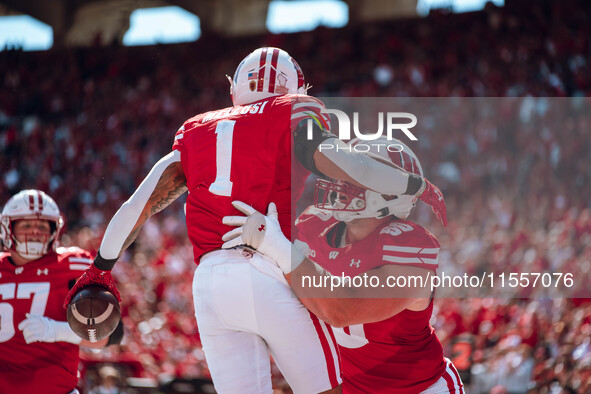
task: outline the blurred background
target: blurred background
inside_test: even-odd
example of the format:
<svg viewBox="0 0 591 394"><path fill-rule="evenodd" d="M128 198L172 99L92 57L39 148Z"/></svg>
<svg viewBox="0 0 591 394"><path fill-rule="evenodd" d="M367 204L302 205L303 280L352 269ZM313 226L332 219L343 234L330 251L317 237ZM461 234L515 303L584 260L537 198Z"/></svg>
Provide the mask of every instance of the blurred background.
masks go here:
<svg viewBox="0 0 591 394"><path fill-rule="evenodd" d="M188 118L198 113L231 105L226 74L232 75L240 60L258 46L278 46L289 52L300 64L315 96L388 97L516 97L514 104L502 107L502 122L461 112L455 119L455 130L432 128L421 133L424 142L413 146L428 178L443 189L448 207L449 226L443 229L421 203L410 218L428 227L442 242L441 263L470 272L495 264L512 272L570 272L580 276L591 272L591 112L575 110L564 122L549 118L547 108L558 101L576 109L591 93L591 2L580 0L431 1L403 0L292 1L84 0L2 0L0 6L0 206L21 189L38 188L53 196L66 218L67 228L62 243L96 252L108 220L135 189L154 163L171 149L175 131ZM213 392L193 314L191 284L194 267L192 250L187 239L181 200L150 220L113 271L123 298L122 313L126 330L124 344L98 352L82 351L80 387L87 393L102 384L117 385L122 392ZM532 296L518 299L438 299L432 322L448 356L454 361L471 393L591 393L591 303L585 298L544 298ZM273 373L276 392L290 392L276 368Z"/></svg>

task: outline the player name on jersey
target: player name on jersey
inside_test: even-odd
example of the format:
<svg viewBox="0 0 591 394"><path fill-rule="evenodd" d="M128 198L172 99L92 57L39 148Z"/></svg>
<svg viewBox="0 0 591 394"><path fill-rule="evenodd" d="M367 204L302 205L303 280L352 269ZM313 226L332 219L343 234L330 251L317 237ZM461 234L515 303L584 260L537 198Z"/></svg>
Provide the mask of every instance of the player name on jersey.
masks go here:
<svg viewBox="0 0 591 394"><path fill-rule="evenodd" d="M253 114L263 114L265 107L269 100L264 101L259 103L255 103L248 105L232 107L217 111L213 111L206 114L202 120L201 123L224 118L237 115L244 115L248 113Z"/></svg>

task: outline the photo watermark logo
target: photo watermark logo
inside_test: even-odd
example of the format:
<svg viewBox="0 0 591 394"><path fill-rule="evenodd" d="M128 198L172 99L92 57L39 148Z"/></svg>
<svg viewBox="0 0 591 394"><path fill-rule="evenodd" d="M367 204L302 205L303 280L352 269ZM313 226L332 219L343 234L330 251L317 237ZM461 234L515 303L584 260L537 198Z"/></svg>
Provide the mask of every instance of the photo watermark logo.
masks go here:
<svg viewBox="0 0 591 394"><path fill-rule="evenodd" d="M353 117L352 128L350 119L346 112L336 109L322 108L322 114L331 114L335 115L338 126L338 139L348 141L353 138L357 138L363 142L358 143L353 146L348 145L346 149L358 152L369 152L373 147L379 151L382 147L390 152L399 152L403 150L403 146L399 144L370 143L370 141L375 141L384 136L384 129L387 140L390 141L394 139L393 135L395 131L401 131L408 138L413 141L417 141L419 139L409 130L417 124L417 118L414 114L406 112L378 112L378 131L371 133L361 132L359 125L359 112L353 112ZM319 119L315 114L310 113L311 119L308 119L307 126L307 136L308 140L313 140L313 126L315 122L319 128L323 129L322 125L326 123L323 119ZM319 151L334 149L345 149L345 147L331 144L319 144ZM406 120L406 122L400 122L401 119Z"/></svg>

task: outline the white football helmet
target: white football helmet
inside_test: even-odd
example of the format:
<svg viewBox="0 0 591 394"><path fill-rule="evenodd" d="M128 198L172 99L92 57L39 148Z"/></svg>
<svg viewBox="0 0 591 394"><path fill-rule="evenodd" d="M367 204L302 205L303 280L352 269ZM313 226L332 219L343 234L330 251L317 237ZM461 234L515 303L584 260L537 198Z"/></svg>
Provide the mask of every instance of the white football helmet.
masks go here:
<svg viewBox="0 0 591 394"><path fill-rule="evenodd" d="M57 247L57 241L64 224L64 222L58 207L54 200L42 191L36 190L23 190L10 198L4 207L0 216L0 237L4 250L12 250L27 259L36 259L41 257L47 253L50 249L55 251ZM41 241L30 241L26 239L22 242L18 241L13 233L12 228L15 221L26 219L39 219L49 221L51 229L51 234Z"/></svg>
<svg viewBox="0 0 591 394"><path fill-rule="evenodd" d="M316 182L315 197L315 206L320 209L332 212L333 217L340 221L348 222L359 218L382 218L392 214L399 219L406 219L417 202L417 196L408 195L388 196L366 189L361 188L344 181L328 181L320 179ZM348 143L351 148L363 153L389 166L402 168L408 172L423 176L422 168L417 157L411 149L399 140L382 137L372 141L365 141L355 138Z"/></svg>
<svg viewBox="0 0 591 394"><path fill-rule="evenodd" d="M230 91L233 105L243 105L274 96L288 94L306 94L306 89L304 75L298 64L288 53L281 49L272 47L263 47L254 51L244 58L235 71L233 79L229 78L231 86Z"/></svg>

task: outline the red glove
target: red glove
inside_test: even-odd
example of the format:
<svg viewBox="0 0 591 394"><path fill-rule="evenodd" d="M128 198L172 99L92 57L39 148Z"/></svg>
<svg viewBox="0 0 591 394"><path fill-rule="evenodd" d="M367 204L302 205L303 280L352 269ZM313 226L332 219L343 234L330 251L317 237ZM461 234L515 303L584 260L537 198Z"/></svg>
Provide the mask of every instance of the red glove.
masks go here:
<svg viewBox="0 0 591 394"><path fill-rule="evenodd" d="M436 216L441 222L445 226L447 226L447 212L446 207L442 193L438 187L434 185L426 179L424 179L425 183L425 189L419 197L420 201L421 200L431 207Z"/></svg>
<svg viewBox="0 0 591 394"><path fill-rule="evenodd" d="M113 279L110 271L105 271L98 269L93 263L82 275L77 281L67 295L64 302L63 306L66 310L72 298L82 289L89 286L94 285L102 286L117 297L118 301L121 302L121 298Z"/></svg>

